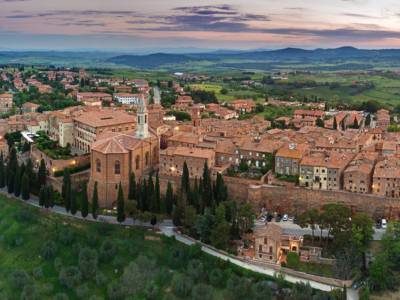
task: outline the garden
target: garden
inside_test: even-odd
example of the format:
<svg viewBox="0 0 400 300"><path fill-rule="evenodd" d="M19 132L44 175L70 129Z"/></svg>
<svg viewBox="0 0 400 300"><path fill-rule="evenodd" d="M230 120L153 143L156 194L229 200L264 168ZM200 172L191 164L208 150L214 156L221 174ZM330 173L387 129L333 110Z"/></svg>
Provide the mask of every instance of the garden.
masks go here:
<svg viewBox="0 0 400 300"><path fill-rule="evenodd" d="M203 253L198 246L187 247L170 238L159 236L151 230L99 223L81 221L49 213L46 209L38 209L4 196L0 196L0 299L7 299L276 299L341 299L341 292L335 291L329 294L312 290L309 285L299 284L292 286L284 282L283 277L270 278L244 270Z"/></svg>

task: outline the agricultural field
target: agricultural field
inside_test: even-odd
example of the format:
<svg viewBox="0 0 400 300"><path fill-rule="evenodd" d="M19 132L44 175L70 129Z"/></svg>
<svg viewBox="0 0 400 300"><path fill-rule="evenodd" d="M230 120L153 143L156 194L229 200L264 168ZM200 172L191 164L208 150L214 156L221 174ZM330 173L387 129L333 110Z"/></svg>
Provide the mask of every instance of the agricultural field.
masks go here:
<svg viewBox="0 0 400 300"><path fill-rule="evenodd" d="M270 278L243 270L201 252L198 246L187 247L170 238L162 237L150 230L113 225L80 221L50 213L30 206L16 200L0 195L0 274L0 299L227 299L274 299L272 290L286 288L286 292L292 287L278 278ZM307 286L297 285L292 288L292 294L280 299L301 299L295 297L306 293L310 295L318 293L321 298L323 293L314 291Z"/></svg>

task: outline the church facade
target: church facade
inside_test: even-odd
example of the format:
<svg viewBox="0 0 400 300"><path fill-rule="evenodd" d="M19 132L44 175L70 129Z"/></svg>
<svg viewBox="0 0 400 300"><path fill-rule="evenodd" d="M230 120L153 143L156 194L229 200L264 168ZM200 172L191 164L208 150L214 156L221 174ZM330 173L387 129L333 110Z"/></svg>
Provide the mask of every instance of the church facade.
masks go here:
<svg viewBox="0 0 400 300"><path fill-rule="evenodd" d="M129 175L134 172L137 180L144 174L148 173L157 168L159 161L159 139L155 132L149 129L147 108L143 101L138 107L137 116L137 125L135 131L121 132L106 132L96 141L91 145L91 172L88 187L88 191L90 199L93 193L94 184L97 182L99 205L100 207L111 208L115 206L117 200L119 183L121 183L125 199L127 198L129 186Z"/></svg>

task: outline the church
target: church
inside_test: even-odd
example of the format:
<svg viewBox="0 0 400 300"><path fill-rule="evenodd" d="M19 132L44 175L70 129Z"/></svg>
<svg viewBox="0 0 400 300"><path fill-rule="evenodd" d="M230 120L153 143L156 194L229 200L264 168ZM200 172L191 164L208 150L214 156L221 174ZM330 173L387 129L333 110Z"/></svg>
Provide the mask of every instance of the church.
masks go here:
<svg viewBox="0 0 400 300"><path fill-rule="evenodd" d="M142 100L138 107L137 114L137 122L135 131L121 132L104 132L91 146L91 170L88 188L89 197L91 198L95 182L97 182L99 203L99 207L110 208L116 205L119 183L121 183L123 190L125 199L127 198L129 186L129 176L133 171L137 179L157 168L159 161L159 139L157 135L149 126L148 111L145 103Z"/></svg>

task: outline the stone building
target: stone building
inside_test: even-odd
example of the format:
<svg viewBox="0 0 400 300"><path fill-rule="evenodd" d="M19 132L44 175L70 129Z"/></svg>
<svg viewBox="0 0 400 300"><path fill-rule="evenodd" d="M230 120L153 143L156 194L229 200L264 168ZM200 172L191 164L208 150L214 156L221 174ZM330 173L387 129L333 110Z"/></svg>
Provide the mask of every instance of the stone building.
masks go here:
<svg viewBox="0 0 400 300"><path fill-rule="evenodd" d="M215 164L215 151L209 149L186 147L179 146L177 147L170 147L160 152L160 175L177 176L181 176L183 168L184 162L186 162L189 170L189 176L192 178L202 178L204 165L206 162L210 170Z"/></svg>
<svg viewBox="0 0 400 300"><path fill-rule="evenodd" d="M4 93L6 94L0 94L0 113L6 113L10 111L12 109L13 105L13 95L8 93Z"/></svg>
<svg viewBox="0 0 400 300"><path fill-rule="evenodd" d="M300 161L304 154L306 150L302 146L291 143L282 147L278 150L275 156L275 174L294 176L299 176L299 169Z"/></svg>
<svg viewBox="0 0 400 300"><path fill-rule="evenodd" d="M378 157L378 153L374 152L364 152L358 154L345 170L343 178L343 189L350 192L365 193L370 193L372 186L372 177L375 163Z"/></svg>
<svg viewBox="0 0 400 300"><path fill-rule="evenodd" d="M270 223L268 225L256 229L254 233L255 251L255 258L275 263L286 262L286 255L290 252L294 252L299 254L300 248L303 242L303 236L286 233L283 228L276 224Z"/></svg>
<svg viewBox="0 0 400 300"><path fill-rule="evenodd" d="M373 178L372 192L376 195L383 196L391 198L400 198L400 164L399 157L395 156L390 157L386 157L383 161L378 162L375 167Z"/></svg>
<svg viewBox="0 0 400 300"><path fill-rule="evenodd" d="M113 207L117 199L119 183L121 183L125 198L127 197L129 185L129 176L133 171L138 180L142 175L148 173L158 166L159 160L159 140L157 136L148 126L148 120L147 109L143 101L139 107L137 113L137 126L136 131L108 131L103 133L91 146L91 174L88 188L90 198L96 181L98 185L99 206L104 207Z"/></svg>
<svg viewBox="0 0 400 300"><path fill-rule="evenodd" d="M109 109L102 109L104 110L82 112L80 115L73 118L74 125L73 140L73 146L75 151L79 153L90 153L90 146L97 138L101 133L108 131L121 133L131 131L135 128L135 116L122 111Z"/></svg>
<svg viewBox="0 0 400 300"><path fill-rule="evenodd" d="M299 185L306 188L325 190L340 190L342 187L343 172L355 155L350 153L324 152L319 152L304 156L300 163L300 170Z"/></svg>

